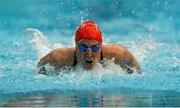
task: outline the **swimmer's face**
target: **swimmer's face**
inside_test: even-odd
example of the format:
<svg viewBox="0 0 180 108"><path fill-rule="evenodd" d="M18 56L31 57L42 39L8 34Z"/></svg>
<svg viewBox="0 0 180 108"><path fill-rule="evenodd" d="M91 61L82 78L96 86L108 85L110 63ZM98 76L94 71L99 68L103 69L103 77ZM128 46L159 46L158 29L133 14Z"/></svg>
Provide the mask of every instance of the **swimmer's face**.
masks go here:
<svg viewBox="0 0 180 108"><path fill-rule="evenodd" d="M83 66L83 68L87 69L88 70L92 69L95 65L97 63L100 61L101 53L101 44L97 41L95 40L84 39L80 40L80 41L76 43L76 54L77 62Z"/></svg>

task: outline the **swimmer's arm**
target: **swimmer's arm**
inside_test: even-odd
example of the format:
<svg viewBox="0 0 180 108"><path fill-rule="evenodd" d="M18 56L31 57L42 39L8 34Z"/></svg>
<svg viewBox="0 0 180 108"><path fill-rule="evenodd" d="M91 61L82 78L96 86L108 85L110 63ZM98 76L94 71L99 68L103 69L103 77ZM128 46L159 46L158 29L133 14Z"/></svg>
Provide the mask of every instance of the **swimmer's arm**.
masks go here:
<svg viewBox="0 0 180 108"><path fill-rule="evenodd" d="M50 53L40 59L37 65L38 70L38 74L42 74L46 75L46 70L45 65L49 64L52 65L53 63L52 52L50 52Z"/></svg>
<svg viewBox="0 0 180 108"><path fill-rule="evenodd" d="M58 69L66 66L68 67L73 65L74 53L75 49L73 48L61 48L54 50L45 56L41 58L37 65L38 69L39 67L39 72L37 73L42 74L46 74L45 64L46 66L47 64L54 67L54 69Z"/></svg>
<svg viewBox="0 0 180 108"><path fill-rule="evenodd" d="M126 49L125 50L120 56L116 57L114 62L117 64L118 64L125 70L130 74L134 72L140 73L141 75L141 71L140 66L138 62L132 54Z"/></svg>

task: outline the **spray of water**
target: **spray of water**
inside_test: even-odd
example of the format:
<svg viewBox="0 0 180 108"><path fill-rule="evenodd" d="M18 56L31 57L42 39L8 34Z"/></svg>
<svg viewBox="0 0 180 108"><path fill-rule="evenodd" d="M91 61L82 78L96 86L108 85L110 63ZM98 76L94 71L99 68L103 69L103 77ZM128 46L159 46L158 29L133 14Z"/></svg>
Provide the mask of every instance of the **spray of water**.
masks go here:
<svg viewBox="0 0 180 108"><path fill-rule="evenodd" d="M163 44L161 43L160 43L153 39L145 40L141 38L139 39L138 39L135 41L129 41L118 43L126 47L129 51L133 53L133 55L137 58L139 62L141 62L145 59L152 53L154 49Z"/></svg>
<svg viewBox="0 0 180 108"><path fill-rule="evenodd" d="M114 63L114 58L111 60L107 60L106 65L105 67L99 63L91 70L90 71L84 70L83 70L81 66L78 66L75 68L74 69L68 68L61 69L57 71L53 67L49 65L46 65L47 72L49 76L52 76L57 78L57 80L55 80L53 79L55 84L59 84L72 83L72 85L82 86L82 83L86 82L88 84L92 83L93 84L97 84L102 83L105 78L109 78L106 76L112 76L112 77L116 76L120 76L121 77L125 75L126 77L127 73L124 71L123 71L121 67L115 64ZM160 43L152 39L147 40L141 39L139 39L135 41L129 41L118 43L117 44L124 46L132 52L135 57L136 58L137 58L140 63L145 59L152 53L154 49L160 45L162 45ZM37 50L37 54L39 58L43 56L52 50L59 47L64 47L61 43L57 45L57 43L53 43L48 40L40 31L36 29L28 28L25 32L30 34L32 38L30 41L33 47ZM37 75L36 73L36 78L48 78L43 75ZM73 44L74 43L74 39L72 39Z"/></svg>
<svg viewBox="0 0 180 108"><path fill-rule="evenodd" d="M58 47L63 47L63 45L61 44L55 44L51 42L44 36L42 32L41 32L37 29L32 28L28 28L25 30L25 34L29 34L32 38L30 41L30 42L34 48L35 50L36 48L37 54L39 59L44 56L49 52L54 49Z"/></svg>
<svg viewBox="0 0 180 108"><path fill-rule="evenodd" d="M69 73L69 72L66 71L74 71L70 73L78 73L80 72L85 73L89 73L94 74L99 77L97 78L100 79L101 79L102 75L107 74L113 74L122 75L126 74L120 67L120 66L114 64L114 59L111 60L107 60L106 67L102 67L101 64L97 64L94 68L94 69L89 72L85 72L84 70L81 70L81 67L77 68L75 69L77 70L73 70L65 69L59 71L61 72L56 72L52 70L54 70L53 67L52 67L48 65L46 67L48 71L49 75L56 75L62 73ZM152 52L156 47L160 45L161 44L154 40L149 40L139 39L135 41L129 41L118 43L116 44L120 44L124 46L132 52L138 60L140 62L141 62L152 53ZM25 33L30 34L32 38L30 41L30 42L35 49L37 50L37 54L39 58L39 59L43 56L50 52L52 50L59 47L64 47L61 43L59 44L50 42L43 34L43 33L38 30L39 29L27 28L25 31ZM73 40L72 42L74 43L74 40L72 39Z"/></svg>
<svg viewBox="0 0 180 108"><path fill-rule="evenodd" d="M17 66L19 68L10 70L10 74L6 74L4 70L0 71L0 76L2 81L0 90L5 93L24 92L43 90L54 89L64 90L69 89L80 89L78 90L105 88L125 88L153 90L160 90L179 89L177 86L178 82L171 83L177 79L177 78L167 75L155 74L157 75L144 74L145 72L141 75L134 74L132 75L127 75L119 66L114 64L113 59L108 61L105 67L99 63L90 71L83 70L79 65L74 69L70 69L68 68L59 70L59 73L56 72L53 67L47 66L48 71L51 75L54 71L55 74L51 76L47 76L38 74L32 74L32 67L35 67L36 63L24 61ZM151 39L147 40L143 39L139 39L134 41L127 41L118 43L130 50L140 63L143 63L144 59L148 58L153 52L161 43L155 40ZM54 49L58 47L64 47L64 45L59 44L50 42L39 30L30 28L26 29L26 33L30 34L31 37L30 42L37 52L37 56L40 58ZM175 65L178 66L178 60ZM72 39L72 43L74 43L74 39ZM157 71L153 69L149 71ZM171 86L166 87L167 84ZM19 80L13 80L17 78ZM164 86L160 85L164 83ZM4 78L7 76L9 78ZM170 79L171 80L167 80L167 78ZM7 68L8 70L8 65ZM177 69L179 68L174 68Z"/></svg>

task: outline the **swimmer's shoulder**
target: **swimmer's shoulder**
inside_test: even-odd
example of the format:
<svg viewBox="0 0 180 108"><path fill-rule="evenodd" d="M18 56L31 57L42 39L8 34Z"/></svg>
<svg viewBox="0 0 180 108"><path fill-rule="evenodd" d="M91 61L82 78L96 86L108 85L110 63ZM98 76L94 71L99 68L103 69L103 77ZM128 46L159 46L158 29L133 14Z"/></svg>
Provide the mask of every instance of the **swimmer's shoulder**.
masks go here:
<svg viewBox="0 0 180 108"><path fill-rule="evenodd" d="M107 45L102 45L102 49L103 57L110 59L113 57L121 56L128 51L127 49L119 45L113 44L109 44Z"/></svg>
<svg viewBox="0 0 180 108"><path fill-rule="evenodd" d="M49 53L43 57L42 57L38 63L38 66L49 64L55 66L60 67L65 66L69 66L73 65L74 58L75 54L75 48L58 48L54 50Z"/></svg>
<svg viewBox="0 0 180 108"><path fill-rule="evenodd" d="M49 53L54 59L60 59L61 58L65 59L70 57L74 55L75 53L75 48L59 48L57 49L56 49Z"/></svg>

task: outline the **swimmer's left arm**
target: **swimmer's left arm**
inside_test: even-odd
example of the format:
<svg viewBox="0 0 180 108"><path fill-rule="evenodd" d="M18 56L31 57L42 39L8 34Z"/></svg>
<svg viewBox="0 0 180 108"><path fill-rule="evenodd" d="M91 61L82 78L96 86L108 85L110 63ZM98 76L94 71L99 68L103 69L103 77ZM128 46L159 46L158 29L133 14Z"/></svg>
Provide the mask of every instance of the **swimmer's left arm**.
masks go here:
<svg viewBox="0 0 180 108"><path fill-rule="evenodd" d="M141 70L138 62L132 54L125 48L119 45L103 45L102 48L103 53L103 57L109 59L109 60L113 58L115 58L114 63L118 65L120 65L121 68L126 71L130 74L135 72L140 73L141 73Z"/></svg>
<svg viewBox="0 0 180 108"><path fill-rule="evenodd" d="M117 57L115 57L115 61L113 61L117 64L118 64L125 70L130 74L134 72L140 73L141 75L141 71L140 66L138 62L132 54L126 49L125 48L124 52Z"/></svg>

